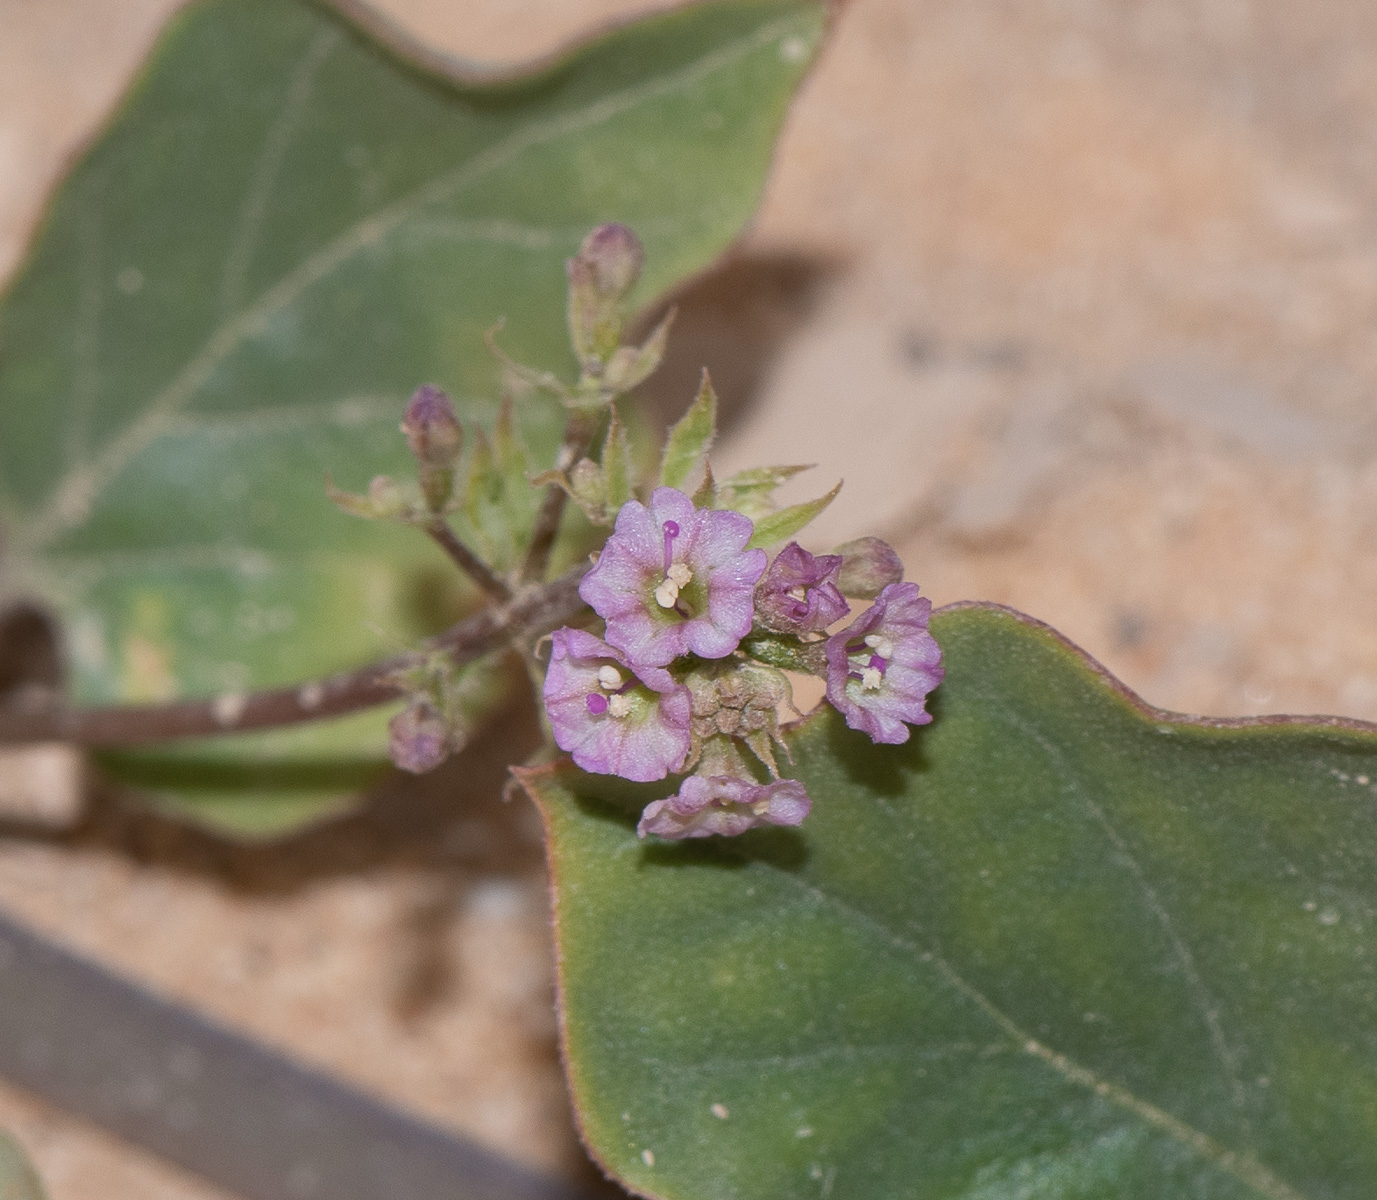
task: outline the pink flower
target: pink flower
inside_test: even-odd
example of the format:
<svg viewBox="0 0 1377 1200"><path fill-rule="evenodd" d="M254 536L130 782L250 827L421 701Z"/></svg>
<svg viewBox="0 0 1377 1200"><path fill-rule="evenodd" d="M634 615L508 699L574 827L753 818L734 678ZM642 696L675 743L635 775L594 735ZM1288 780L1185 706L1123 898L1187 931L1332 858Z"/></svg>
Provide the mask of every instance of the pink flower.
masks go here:
<svg viewBox="0 0 1377 1200"><path fill-rule="evenodd" d="M666 666L688 652L710 660L730 655L752 627L754 588L768 562L765 551L745 549L755 529L750 519L735 511L696 509L687 494L663 486L654 491L649 507L631 499L619 511L615 527L594 567L580 583L580 595L606 622L606 640L624 653L635 669Z"/></svg>
<svg viewBox="0 0 1377 1200"><path fill-rule="evenodd" d="M586 771L617 775L640 783L657 780L682 767L690 746L691 701L689 691L663 670L650 667L633 667L622 653L590 633L565 627L552 633L552 654L542 693L556 741Z"/></svg>
<svg viewBox="0 0 1377 1200"><path fill-rule="evenodd" d="M904 743L910 735L908 725L929 723L932 716L925 711L925 698L943 679L940 648L927 629L932 603L920 595L916 584L904 582L884 586L871 607L850 626L827 640L827 699L843 714L849 727L866 732L876 743Z"/></svg>
<svg viewBox="0 0 1377 1200"><path fill-rule="evenodd" d="M778 633L799 635L821 632L851 612L837 585L838 575L844 560L840 555L814 556L792 541L779 552L757 587L756 600L757 619L767 628Z"/></svg>
<svg viewBox="0 0 1377 1200"><path fill-rule="evenodd" d="M650 803L645 809L637 828L638 837L654 834L671 841L716 835L736 836L751 828L769 825L798 826L811 810L811 801L803 785L795 780L782 780L763 785L735 777L695 775L685 779L677 795Z"/></svg>

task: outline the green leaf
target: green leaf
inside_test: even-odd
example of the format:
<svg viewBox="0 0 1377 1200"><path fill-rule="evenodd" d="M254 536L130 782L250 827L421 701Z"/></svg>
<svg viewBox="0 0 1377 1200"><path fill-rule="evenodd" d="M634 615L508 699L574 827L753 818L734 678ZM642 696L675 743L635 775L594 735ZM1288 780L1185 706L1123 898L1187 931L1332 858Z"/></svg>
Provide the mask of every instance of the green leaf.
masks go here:
<svg viewBox="0 0 1377 1200"><path fill-rule="evenodd" d="M717 399L708 372L704 369L698 394L680 419L668 432L663 452L659 480L661 485L683 490L698 472L704 468L716 433Z"/></svg>
<svg viewBox="0 0 1377 1200"><path fill-rule="evenodd" d="M1369 1200L1377 1169L1377 727L1335 719L1197 720L1149 709L1047 627L994 606L962 606L933 615L948 674L934 697L935 720L900 747L874 746L827 710L789 733L793 774L807 783L815 808L803 827L698 843L638 844L635 811L669 786L635 786L558 768L526 775L547 822L554 883L566 1060L583 1131L597 1158L640 1194L681 1200L844 1197L866 1200L1014 1200L1018 1197L1148 1200Z"/></svg>
<svg viewBox="0 0 1377 1200"><path fill-rule="evenodd" d="M782 114L821 36L824 6L814 0L732 0L666 12L616 30L525 75L477 84L406 60L326 4L295 0L198 0L176 16L105 132L63 181L0 311L0 601L24 595L45 602L64 623L73 695L83 703L231 693L315 677L409 645L456 611L452 568L425 537L341 516L325 496L324 478L356 492L376 473L407 477L412 469L396 423L414 386L432 380L452 393L465 421L493 427L502 372L482 337L505 314L504 344L514 357L567 375L573 368L564 322L564 263L593 224L615 218L635 226L648 255L636 301L647 303L720 255L755 207ZM367 724L306 726L281 737L239 736L168 755L274 768L338 754L383 754L386 713ZM565 415L555 396L524 399L520 433L540 464L550 462Z"/></svg>
<svg viewBox="0 0 1377 1200"><path fill-rule="evenodd" d="M13 1138L0 1130L0 1200L46 1200L46 1193L37 1175L24 1152Z"/></svg>
<svg viewBox="0 0 1377 1200"><path fill-rule="evenodd" d="M739 472L721 483L718 488L717 505L741 512L754 520L777 510L774 493L781 484L793 476L811 468L812 464L800 465L754 468Z"/></svg>
<svg viewBox="0 0 1377 1200"><path fill-rule="evenodd" d="M789 538L801 530L826 509L839 493L843 485L840 481L834 488L822 497L785 508L756 519L754 532L748 547L766 547Z"/></svg>

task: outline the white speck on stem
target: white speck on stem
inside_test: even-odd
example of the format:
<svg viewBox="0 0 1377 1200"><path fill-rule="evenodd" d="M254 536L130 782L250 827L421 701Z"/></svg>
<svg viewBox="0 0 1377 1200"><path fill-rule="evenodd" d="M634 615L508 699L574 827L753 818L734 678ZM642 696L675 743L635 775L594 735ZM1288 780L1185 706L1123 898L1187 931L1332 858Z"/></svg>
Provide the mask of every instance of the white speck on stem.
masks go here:
<svg viewBox="0 0 1377 1200"><path fill-rule="evenodd" d="M655 1156L652 1150L648 1148L642 1150L641 1155L642 1160L647 1167L654 1167L655 1161Z"/></svg>
<svg viewBox="0 0 1377 1200"><path fill-rule="evenodd" d="M324 698L324 687L318 682L312 682L303 686L298 693L298 700L300 707L306 710L312 710L320 706Z"/></svg>
<svg viewBox="0 0 1377 1200"><path fill-rule="evenodd" d="M720 1103L714 1103L711 1107L710 1112L717 1118L721 1120L726 1120L730 1116L729 1111L726 1106Z"/></svg>
<svg viewBox="0 0 1377 1200"><path fill-rule="evenodd" d="M810 1126L801 1126L796 1132L795 1137L801 1139L811 1137L814 1132L813 1128Z"/></svg>

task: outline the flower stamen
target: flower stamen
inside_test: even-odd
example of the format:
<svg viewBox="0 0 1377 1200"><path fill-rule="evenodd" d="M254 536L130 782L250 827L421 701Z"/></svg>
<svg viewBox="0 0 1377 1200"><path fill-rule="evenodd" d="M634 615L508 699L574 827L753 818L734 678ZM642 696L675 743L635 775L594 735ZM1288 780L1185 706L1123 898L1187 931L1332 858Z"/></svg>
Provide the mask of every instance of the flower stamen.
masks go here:
<svg viewBox="0 0 1377 1200"><path fill-rule="evenodd" d="M892 642L881 634L871 634L864 637L864 644L874 651L874 655L886 661L894 656L894 648Z"/></svg>

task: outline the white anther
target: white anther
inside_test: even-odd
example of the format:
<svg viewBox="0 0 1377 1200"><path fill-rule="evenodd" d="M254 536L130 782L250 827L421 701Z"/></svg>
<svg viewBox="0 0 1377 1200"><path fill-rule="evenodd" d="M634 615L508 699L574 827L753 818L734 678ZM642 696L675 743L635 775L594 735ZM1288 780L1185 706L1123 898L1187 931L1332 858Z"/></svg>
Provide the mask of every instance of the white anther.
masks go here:
<svg viewBox="0 0 1377 1200"><path fill-rule="evenodd" d="M671 582L679 589L686 587L692 581L692 573L689 567L682 563L672 563L665 575L667 580Z"/></svg>
<svg viewBox="0 0 1377 1200"><path fill-rule="evenodd" d="M871 634L864 638L865 645L873 650L878 657L887 660L892 659L894 652L893 644L886 638L877 634Z"/></svg>
<svg viewBox="0 0 1377 1200"><path fill-rule="evenodd" d="M608 698L608 711L613 718L620 718L627 716L631 710L631 701L626 695L613 695Z"/></svg>
<svg viewBox="0 0 1377 1200"><path fill-rule="evenodd" d="M672 580L667 578L654 590L654 598L659 606L666 609L673 609L678 602L679 586Z"/></svg>
<svg viewBox="0 0 1377 1200"><path fill-rule="evenodd" d="M599 668L597 675L600 687L609 692L616 691L622 686L623 680L619 671L613 665L605 665Z"/></svg>
<svg viewBox="0 0 1377 1200"><path fill-rule="evenodd" d="M877 690L880 688L883 676L879 669L871 667L867 667L862 672L862 677L861 681L863 690Z"/></svg>

